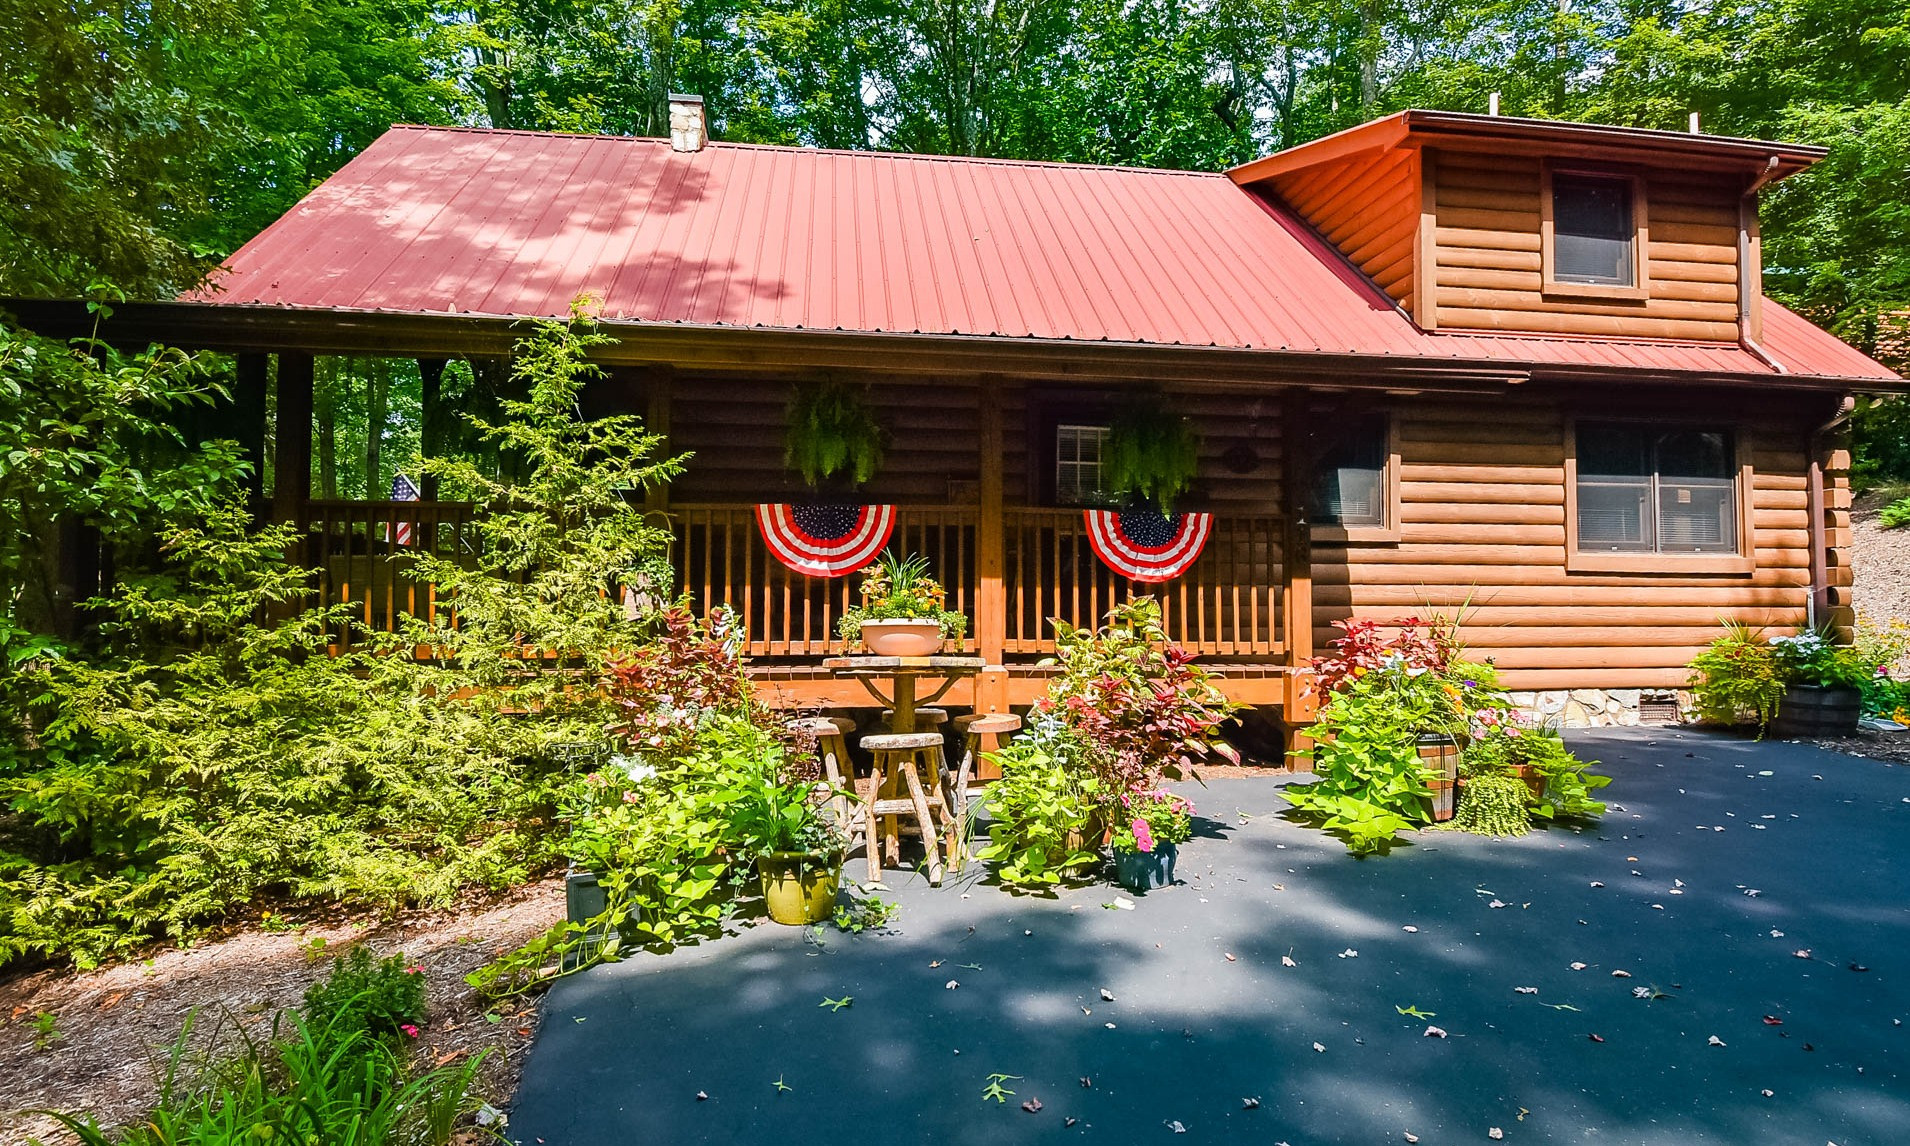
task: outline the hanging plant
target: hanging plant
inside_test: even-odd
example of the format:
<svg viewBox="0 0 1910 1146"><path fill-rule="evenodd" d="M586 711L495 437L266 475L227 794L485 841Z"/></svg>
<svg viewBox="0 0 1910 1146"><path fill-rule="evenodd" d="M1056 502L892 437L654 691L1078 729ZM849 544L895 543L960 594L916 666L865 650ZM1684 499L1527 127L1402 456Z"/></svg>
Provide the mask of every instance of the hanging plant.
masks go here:
<svg viewBox="0 0 1910 1146"><path fill-rule="evenodd" d="M860 392L834 380L797 386L788 407L785 464L814 489L833 479L838 479L858 487L872 479L883 461L885 434L863 403Z"/></svg>
<svg viewBox="0 0 1910 1146"><path fill-rule="evenodd" d="M1148 394L1131 400L1111 421L1103 455L1104 476L1112 493L1155 504L1164 515L1172 512L1172 501L1190 489L1197 475L1199 439L1187 417L1171 411L1159 394Z"/></svg>

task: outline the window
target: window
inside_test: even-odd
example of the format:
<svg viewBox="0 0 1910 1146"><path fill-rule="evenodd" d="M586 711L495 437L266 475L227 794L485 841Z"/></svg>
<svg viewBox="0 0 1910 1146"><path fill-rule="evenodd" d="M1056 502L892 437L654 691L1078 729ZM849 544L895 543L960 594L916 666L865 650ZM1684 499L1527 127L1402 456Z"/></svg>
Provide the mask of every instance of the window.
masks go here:
<svg viewBox="0 0 1910 1146"><path fill-rule="evenodd" d="M1633 184L1631 178L1559 173L1552 176L1553 259L1550 277L1556 282L1632 287L1637 280L1636 221Z"/></svg>
<svg viewBox="0 0 1910 1146"><path fill-rule="evenodd" d="M1315 458L1310 515L1314 524L1384 528L1389 524L1390 492L1388 466L1392 452L1388 421L1383 413L1343 417L1336 428L1322 431L1320 446Z"/></svg>
<svg viewBox="0 0 1910 1146"><path fill-rule="evenodd" d="M1739 553L1739 465L1732 435L1724 430L1611 423L1579 423L1576 432L1576 509L1577 549L1584 554L1730 555Z"/></svg>
<svg viewBox="0 0 1910 1146"><path fill-rule="evenodd" d="M1060 424L1055 429L1055 500L1060 505L1103 505L1112 500L1103 487L1103 454L1109 431L1107 426Z"/></svg>

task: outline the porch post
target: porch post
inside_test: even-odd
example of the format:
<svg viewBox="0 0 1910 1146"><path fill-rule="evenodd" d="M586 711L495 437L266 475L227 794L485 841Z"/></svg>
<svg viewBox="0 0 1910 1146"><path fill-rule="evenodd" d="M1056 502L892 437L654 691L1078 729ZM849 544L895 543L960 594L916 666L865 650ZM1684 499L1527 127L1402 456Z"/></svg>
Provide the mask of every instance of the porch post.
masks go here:
<svg viewBox="0 0 1910 1146"><path fill-rule="evenodd" d="M240 353L235 358L236 373L233 400L232 424L244 456L252 467L244 484L251 512L262 515L266 460L265 447L267 414L268 358L263 353Z"/></svg>
<svg viewBox="0 0 1910 1146"><path fill-rule="evenodd" d="M1298 672L1313 655L1313 615L1310 531L1305 518L1311 474L1311 436L1308 430L1308 404L1304 390L1287 398L1282 435L1283 472L1282 489L1283 510L1281 563L1283 580L1282 611L1288 668L1283 716L1289 728L1312 721L1315 709Z"/></svg>
<svg viewBox="0 0 1910 1146"><path fill-rule="evenodd" d="M446 360L421 358L417 360L421 379L421 406L420 453L426 459L440 457L445 449L444 414L442 403L442 378L447 364ZM434 501L438 500L439 484L437 477L428 473L420 475L420 494L423 501Z"/></svg>
<svg viewBox="0 0 1910 1146"><path fill-rule="evenodd" d="M313 399L314 365L310 354L280 353L278 367L273 508L273 519L302 524L310 497L311 443L313 427Z"/></svg>
<svg viewBox="0 0 1910 1146"><path fill-rule="evenodd" d="M1001 381L989 376L980 381L978 439L979 458L978 483L979 505L976 548L977 571L976 636L978 651L988 665L977 680L975 708L979 712L1005 712L1008 708L1008 675L1003 663L1006 636L1005 523L1003 508L1003 433Z"/></svg>

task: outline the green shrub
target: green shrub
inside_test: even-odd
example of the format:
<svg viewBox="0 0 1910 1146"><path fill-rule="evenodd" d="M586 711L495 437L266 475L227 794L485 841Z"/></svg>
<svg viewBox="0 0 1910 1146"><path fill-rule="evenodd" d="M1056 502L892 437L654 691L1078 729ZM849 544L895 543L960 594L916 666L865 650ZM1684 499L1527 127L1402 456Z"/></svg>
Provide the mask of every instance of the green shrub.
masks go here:
<svg viewBox="0 0 1910 1146"><path fill-rule="evenodd" d="M979 859L992 864L998 880L1011 887L1034 889L1051 887L1098 862L1105 789L1089 761L1092 751L1080 735L1052 716L1038 717L1028 732L989 755L1003 773L985 792L991 819L990 842L976 852Z"/></svg>
<svg viewBox="0 0 1910 1146"><path fill-rule="evenodd" d="M1877 518L1880 529L1895 529L1910 523L1910 497L1904 497L1891 502L1880 510Z"/></svg>
<svg viewBox="0 0 1910 1146"><path fill-rule="evenodd" d="M1692 662L1689 682L1701 721L1734 726L1749 717L1761 728L1771 720L1785 691L1785 681L1775 652L1761 638L1759 633L1740 623L1729 622L1724 633Z"/></svg>
<svg viewBox="0 0 1910 1146"><path fill-rule="evenodd" d="M1502 773L1470 778L1460 789L1457 810L1450 826L1455 830L1493 837L1514 837L1526 835L1530 828L1530 817L1527 810L1528 790L1519 778Z"/></svg>
<svg viewBox="0 0 1910 1146"><path fill-rule="evenodd" d="M331 637L348 628L346 611L305 608L312 572L286 563L292 526L253 527L245 502L231 493L215 511L181 500L171 523L155 522L160 561L123 574L110 596L91 605L100 629L93 647L58 650L0 629L11 672L0 677L8 717L0 734L0 836L0 962L32 953L91 963L162 936L177 937L267 895L380 907L447 902L463 888L519 884L562 857L557 802L573 780L555 763L553 747L599 738L611 711L594 682L636 637L611 586L654 563L667 539L629 494L677 473L677 463L648 461L658 442L633 418L580 419L576 403L594 333L554 322L520 344L515 371L529 398L504 404L508 420L476 428L525 477L503 479L464 459L431 463L450 491L477 499L481 553L466 561L407 554L412 575L438 581L439 600L457 603L375 646L360 632L351 654L325 655ZM439 651L433 664L412 659L419 646Z"/></svg>
<svg viewBox="0 0 1910 1146"><path fill-rule="evenodd" d="M326 977L312 984L304 998L302 1013L305 1028L327 1039L342 1040L365 1036L372 1039L415 1038L424 1014L425 984L421 968L409 966L401 953L377 959L366 946L359 945L335 959Z"/></svg>
<svg viewBox="0 0 1910 1146"><path fill-rule="evenodd" d="M190 1057L191 1019L173 1047L164 1072L157 1106L136 1124L115 1132L102 1131L91 1118L54 1115L85 1146L247 1146L278 1142L332 1146L447 1146L455 1133L463 1140L503 1141L490 1132L459 1126L476 1102L472 1091L482 1055L460 1065L410 1074L399 1050L361 1033L329 1038L291 1015L287 1033L276 1020L269 1040L241 1033L237 1053L195 1066Z"/></svg>
<svg viewBox="0 0 1910 1146"><path fill-rule="evenodd" d="M1571 753L1556 730L1521 720L1509 711L1489 711L1476 715L1477 730L1461 753L1461 773L1469 778L1508 775L1513 767L1531 767L1545 780L1543 798L1528 802L1530 815L1542 819L1590 819L1604 814L1605 805L1590 794L1610 784L1610 777L1591 773L1588 765Z"/></svg>

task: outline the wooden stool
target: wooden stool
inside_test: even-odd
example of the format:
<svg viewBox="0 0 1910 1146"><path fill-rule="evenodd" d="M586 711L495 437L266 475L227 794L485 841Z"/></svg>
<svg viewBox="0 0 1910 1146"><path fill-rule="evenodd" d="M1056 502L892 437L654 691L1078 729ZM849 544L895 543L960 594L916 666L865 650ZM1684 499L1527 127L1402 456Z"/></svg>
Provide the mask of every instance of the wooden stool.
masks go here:
<svg viewBox="0 0 1910 1146"><path fill-rule="evenodd" d="M898 816L913 814L925 847L930 883L939 886L943 875L943 862L935 825L934 808L939 806L947 816L939 785L930 799L917 764L927 765L932 776L940 776L944 740L939 732L897 734L874 734L863 737L861 745L875 757L873 775L857 782L857 790L863 806L865 836L871 882L881 882L881 858L878 853L876 834L879 819L883 834L883 847L890 863L900 864ZM906 787L908 798L884 794L885 781L897 776Z"/></svg>
<svg viewBox="0 0 1910 1146"><path fill-rule="evenodd" d="M959 764L945 786L944 799L950 811L946 828L951 865L959 868L966 854L963 850L968 824L969 784L982 764L984 737L994 736L998 748L1002 737L1023 727L1021 717L1008 713L966 715L956 719L955 726L963 741Z"/></svg>
<svg viewBox="0 0 1910 1146"><path fill-rule="evenodd" d="M923 707L914 710L914 720L917 732L947 724L949 717L946 709L934 707ZM892 726L894 715L894 709L884 709L880 715L885 726Z"/></svg>
<svg viewBox="0 0 1910 1146"><path fill-rule="evenodd" d="M851 791L854 777L853 766L847 750L846 735L854 729L853 721L822 717L793 720L786 726L793 734L814 738L825 781L839 792ZM838 825L847 830L852 829L848 796L834 794L830 800Z"/></svg>

